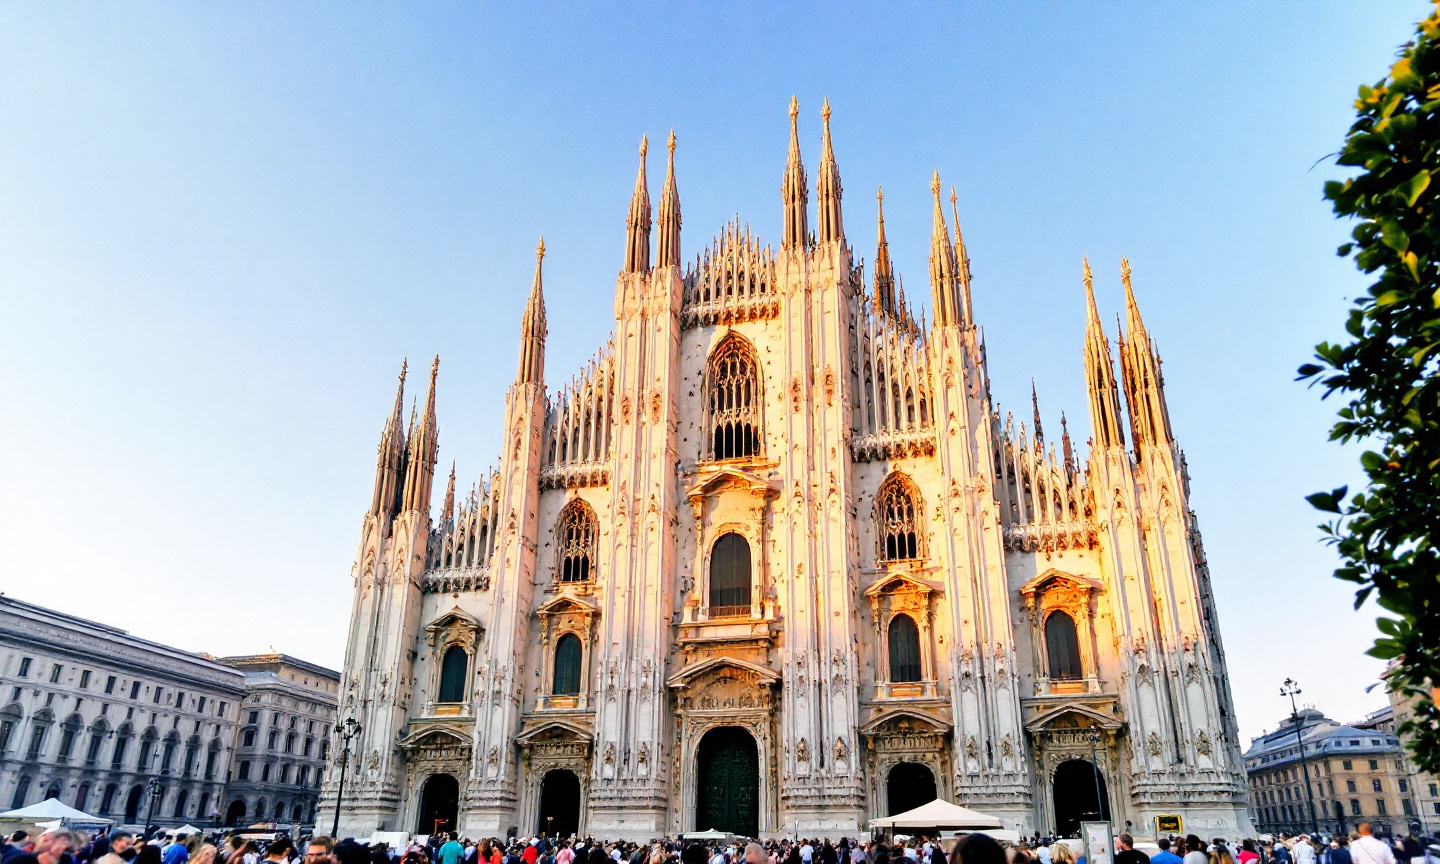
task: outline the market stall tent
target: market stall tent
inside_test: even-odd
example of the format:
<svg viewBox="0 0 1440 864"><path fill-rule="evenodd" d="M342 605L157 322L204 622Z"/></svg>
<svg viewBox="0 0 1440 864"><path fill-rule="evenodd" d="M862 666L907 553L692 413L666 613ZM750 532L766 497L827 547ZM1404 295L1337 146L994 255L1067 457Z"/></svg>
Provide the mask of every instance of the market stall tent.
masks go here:
<svg viewBox="0 0 1440 864"><path fill-rule="evenodd" d="M909 811L874 820L869 823L870 828L893 828L916 829L931 828L945 830L967 829L972 830L1001 829L1003 824L999 818L963 807L940 799L936 799Z"/></svg>

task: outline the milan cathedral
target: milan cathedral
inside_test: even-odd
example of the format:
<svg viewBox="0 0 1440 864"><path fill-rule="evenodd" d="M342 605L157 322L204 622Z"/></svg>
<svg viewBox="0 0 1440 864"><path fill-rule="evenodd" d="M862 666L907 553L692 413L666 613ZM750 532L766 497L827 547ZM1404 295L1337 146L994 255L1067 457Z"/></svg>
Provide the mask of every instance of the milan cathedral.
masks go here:
<svg viewBox="0 0 1440 864"><path fill-rule="evenodd" d="M437 367L432 365L422 411L403 418L405 374L380 442L374 494L361 529L339 713L362 730L347 747L333 746L319 824L328 825L342 781L341 832L457 830L472 837L545 832L642 839L712 828L747 835L855 836L873 819L941 797L997 816L1021 832L1074 832L1081 820L1104 818L1148 835L1162 814L1205 836L1251 835L1238 736L1208 572L1182 453L1171 432L1160 364L1121 262L1125 321L1112 353L1085 264L1084 366L1092 431L1082 453L1065 428L1056 440L997 411L971 300L970 264L951 191L949 221L935 177L928 323L908 305L889 257L880 195L877 246L868 275L847 240L827 102L813 213L792 100L789 150L782 180L783 232L776 249L733 223L684 263L674 139L653 220L643 142L608 343L565 384L546 386L542 242L520 330L518 371L505 399L499 466L458 499L453 469L438 513L431 509L437 459Z"/></svg>

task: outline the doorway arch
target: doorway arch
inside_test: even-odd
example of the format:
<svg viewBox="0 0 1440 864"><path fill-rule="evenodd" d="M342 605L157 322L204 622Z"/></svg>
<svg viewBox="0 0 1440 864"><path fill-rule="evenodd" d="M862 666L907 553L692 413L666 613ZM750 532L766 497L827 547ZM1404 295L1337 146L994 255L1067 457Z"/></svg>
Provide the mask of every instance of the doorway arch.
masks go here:
<svg viewBox="0 0 1440 864"><path fill-rule="evenodd" d="M1104 777L1089 760L1071 759L1058 764L1052 779L1053 802L1057 835L1063 837L1078 835L1081 821L1107 821L1111 818L1108 802L1108 793Z"/></svg>
<svg viewBox="0 0 1440 864"><path fill-rule="evenodd" d="M136 785L129 791L126 801L124 812L125 822L128 824L134 824L138 818L140 801L144 790L143 785Z"/></svg>
<svg viewBox="0 0 1440 864"><path fill-rule="evenodd" d="M424 783L421 793L418 824L416 834L433 834L445 831L453 831L457 829L459 794L458 780L452 774L432 774Z"/></svg>
<svg viewBox="0 0 1440 864"><path fill-rule="evenodd" d="M536 832L545 831L550 838L566 837L578 833L579 825L581 790L579 778L573 771L566 769L552 769L542 777Z"/></svg>
<svg viewBox="0 0 1440 864"><path fill-rule="evenodd" d="M759 764L757 745L750 733L737 727L718 727L706 732L697 749L697 788L695 822L696 830L719 830L747 837L758 837Z"/></svg>
<svg viewBox="0 0 1440 864"><path fill-rule="evenodd" d="M930 768L922 764L910 762L900 762L891 769L887 777L887 799L888 811L886 815L893 815L913 809L938 798L935 776Z"/></svg>
<svg viewBox="0 0 1440 864"><path fill-rule="evenodd" d="M243 799L237 799L229 805L226 813L225 824L230 827L240 827L244 819L246 812L246 806Z"/></svg>

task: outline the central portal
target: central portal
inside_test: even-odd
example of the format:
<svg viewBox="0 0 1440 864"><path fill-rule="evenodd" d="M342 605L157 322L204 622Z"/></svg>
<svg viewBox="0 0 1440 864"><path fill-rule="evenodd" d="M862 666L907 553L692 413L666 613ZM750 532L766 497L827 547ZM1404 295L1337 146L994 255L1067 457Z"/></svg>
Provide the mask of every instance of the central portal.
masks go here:
<svg viewBox="0 0 1440 864"><path fill-rule="evenodd" d="M419 811L419 819L416 833L431 834L456 830L459 798L459 784L454 776L442 773L429 776L422 789Z"/></svg>
<svg viewBox="0 0 1440 864"><path fill-rule="evenodd" d="M1057 836L1062 837L1078 836L1081 821L1109 821L1110 813L1104 779L1091 762L1080 759L1071 759L1057 765L1053 780L1053 797Z"/></svg>
<svg viewBox="0 0 1440 864"><path fill-rule="evenodd" d="M547 771L541 783L538 826L536 831L543 831L552 839L565 838L578 833L580 810L580 782L575 772L563 768Z"/></svg>
<svg viewBox="0 0 1440 864"><path fill-rule="evenodd" d="M756 742L747 731L734 727L721 727L710 730L702 739L697 750L698 778L695 825L697 830L717 830L747 837L758 837L758 806L759 766Z"/></svg>

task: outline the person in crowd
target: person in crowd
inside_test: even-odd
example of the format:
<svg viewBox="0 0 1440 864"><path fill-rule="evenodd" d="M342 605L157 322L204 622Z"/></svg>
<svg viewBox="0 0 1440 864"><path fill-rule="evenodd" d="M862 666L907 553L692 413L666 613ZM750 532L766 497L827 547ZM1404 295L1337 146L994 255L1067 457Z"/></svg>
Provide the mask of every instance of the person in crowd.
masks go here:
<svg viewBox="0 0 1440 864"><path fill-rule="evenodd" d="M1353 864L1395 864L1396 859L1390 847L1374 836L1373 824L1367 820L1363 820L1356 825L1356 835L1350 843L1350 852Z"/></svg>
<svg viewBox="0 0 1440 864"><path fill-rule="evenodd" d="M322 835L313 837L305 844L304 864L334 864L335 859L334 852L335 844L330 837Z"/></svg>
<svg viewBox="0 0 1440 864"><path fill-rule="evenodd" d="M1115 839L1116 852L1113 857L1114 864L1148 864L1149 860L1143 853L1134 849L1134 841L1133 836L1127 833L1121 833Z"/></svg>
<svg viewBox="0 0 1440 864"><path fill-rule="evenodd" d="M446 835L445 841L439 848L436 855L438 864L461 864L465 852L464 847L457 841L455 832L451 832ZM527 848L526 864L536 864L535 844L533 840Z"/></svg>
<svg viewBox="0 0 1440 864"><path fill-rule="evenodd" d="M133 836L128 832L121 831L109 836L108 851L104 854L94 859L94 864L125 864L125 854L133 844Z"/></svg>
<svg viewBox="0 0 1440 864"><path fill-rule="evenodd" d="M162 864L160 849L157 845L142 841L133 864Z"/></svg>
<svg viewBox="0 0 1440 864"><path fill-rule="evenodd" d="M1160 837L1157 841L1157 845L1160 851L1155 855L1150 857L1151 864L1181 864L1182 860L1180 856L1171 851L1172 845L1170 839L1165 837Z"/></svg>
<svg viewBox="0 0 1440 864"><path fill-rule="evenodd" d="M1051 844L1050 848L1052 864L1075 864L1075 858L1073 853L1068 844L1061 842L1057 840ZM1168 862L1168 864L1179 864L1179 860L1177 857L1174 862ZM1167 864L1167 862L1162 862L1162 864Z"/></svg>
<svg viewBox="0 0 1440 864"><path fill-rule="evenodd" d="M1211 864L1236 864L1235 860L1231 854L1227 846L1222 842L1214 843L1209 853L1209 857Z"/></svg>
<svg viewBox="0 0 1440 864"><path fill-rule="evenodd" d="M1349 847L1349 837L1343 834L1338 834L1331 839L1330 846L1327 857L1327 864L1354 864ZM1247 864L1243 860L1240 864Z"/></svg>
<svg viewBox="0 0 1440 864"><path fill-rule="evenodd" d="M1315 847L1311 843L1309 835L1302 833L1296 839L1291 850L1291 854L1294 864L1317 864L1317 855Z"/></svg>
<svg viewBox="0 0 1440 864"><path fill-rule="evenodd" d="M1206 844L1198 835L1190 834L1185 837L1185 854L1182 860L1184 864L1210 864L1206 850Z"/></svg>
<svg viewBox="0 0 1440 864"><path fill-rule="evenodd" d="M1006 852L994 838L984 833L972 833L959 840L952 851L951 858L954 864L1005 864Z"/></svg>
<svg viewBox="0 0 1440 864"><path fill-rule="evenodd" d="M218 853L218 848L212 844L206 843L202 843L189 858L190 864L215 864Z"/></svg>
<svg viewBox="0 0 1440 864"><path fill-rule="evenodd" d="M67 831L47 831L39 836L35 841L31 851L21 853L9 859L10 864L60 864L72 851L76 844L76 836Z"/></svg>
<svg viewBox="0 0 1440 864"><path fill-rule="evenodd" d="M190 856L189 851L184 842L187 836L182 834L175 837L174 841L165 846L162 852L162 864L186 864Z"/></svg>

